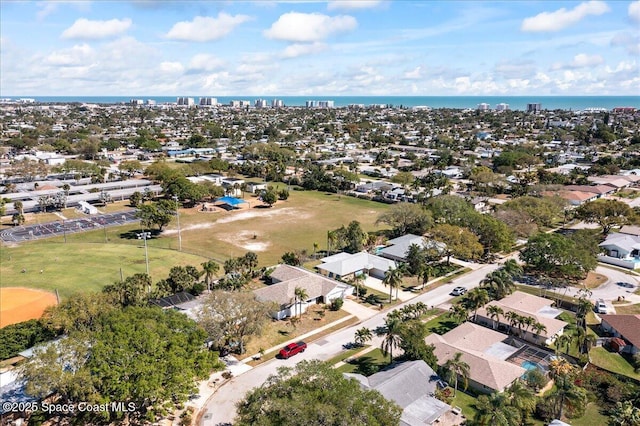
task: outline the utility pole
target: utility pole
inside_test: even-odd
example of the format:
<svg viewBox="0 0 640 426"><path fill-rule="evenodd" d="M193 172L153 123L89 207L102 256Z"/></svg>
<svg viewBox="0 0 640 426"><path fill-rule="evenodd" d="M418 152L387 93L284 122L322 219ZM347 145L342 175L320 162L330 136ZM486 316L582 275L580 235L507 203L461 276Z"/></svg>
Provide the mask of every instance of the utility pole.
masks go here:
<svg viewBox="0 0 640 426"><path fill-rule="evenodd" d="M182 245L181 232L179 214L179 206L178 197L179 196L175 195L172 197L176 203L176 211L177 221L178 233L179 251L182 251Z"/></svg>
<svg viewBox="0 0 640 426"><path fill-rule="evenodd" d="M151 234L152 233L144 231L146 232L137 233L137 238L140 239L144 240L145 255L146 267L146 272L148 276L150 276L149 267L148 251L147 244L147 239L150 238Z"/></svg>

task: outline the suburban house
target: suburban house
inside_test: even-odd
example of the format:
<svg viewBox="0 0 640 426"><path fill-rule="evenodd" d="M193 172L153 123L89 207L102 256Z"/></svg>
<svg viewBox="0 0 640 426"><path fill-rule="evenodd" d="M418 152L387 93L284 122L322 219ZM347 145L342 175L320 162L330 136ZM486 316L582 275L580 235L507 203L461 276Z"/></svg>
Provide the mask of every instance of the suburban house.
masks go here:
<svg viewBox="0 0 640 426"><path fill-rule="evenodd" d="M517 333L519 338L540 345L548 345L552 343L556 337L562 334L567 323L555 318L563 312L558 309L551 307L551 300L518 291L516 291L502 299L496 301L492 301L477 311L476 323L500 330L507 330L512 329ZM524 318L531 317L536 322L544 326L546 330L538 331L530 325L522 324L518 328L517 324L512 327L508 317L507 319L508 312L513 312ZM503 313L494 319L487 311L490 306L496 306L502 309Z"/></svg>
<svg viewBox="0 0 640 426"><path fill-rule="evenodd" d="M364 252L352 254L342 252L321 259L321 264L316 267L321 275L336 279L347 280L357 275L367 274L377 278L383 279L387 270L396 268L396 263L392 260Z"/></svg>
<svg viewBox="0 0 640 426"><path fill-rule="evenodd" d="M298 314L304 313L310 305L321 303L329 303L336 298L345 298L353 293L353 287L348 285L305 270L297 267L281 264L276 267L270 275L272 284L254 291L256 298L264 302L274 302L277 306L277 310L272 313L273 318L280 320ZM301 288L306 292L307 296L306 300L298 301L295 294L297 288Z"/></svg>
<svg viewBox="0 0 640 426"><path fill-rule="evenodd" d="M631 269L640 269L640 227L636 226L623 226L618 233L612 233L608 235L605 241L599 244L607 254L605 255L599 255L597 260L607 263Z"/></svg>
<svg viewBox="0 0 640 426"><path fill-rule="evenodd" d="M434 346L434 353L438 359L438 363L441 367L457 353L462 353L461 359L469 365L468 383L470 388L482 393L501 392L525 374L527 370L521 366L506 360L516 354L521 349L508 343L512 338L496 331L468 322L466 322L442 335L433 333L425 338L425 342Z"/></svg>
<svg viewBox="0 0 640 426"><path fill-rule="evenodd" d="M439 422L440 418L451 410L450 406L434 397L439 379L435 372L422 360L417 360L394 364L383 370L368 377L358 374L344 373L346 377L354 378L360 382L360 388L377 390L387 399L392 401L399 405L403 410L400 421L400 425L405 426L431 425Z"/></svg>
<svg viewBox="0 0 640 426"><path fill-rule="evenodd" d="M246 190L251 193L256 194L263 190L267 190L267 183L265 182L255 182L251 181L246 183Z"/></svg>
<svg viewBox="0 0 640 426"><path fill-rule="evenodd" d="M640 315L604 315L600 315L602 321L600 326L603 331L615 337L621 338L628 344L621 350L624 352L634 354L640 351Z"/></svg>
<svg viewBox="0 0 640 426"><path fill-rule="evenodd" d="M388 246L382 249L377 253L381 256L395 261L406 262L406 257L405 257L410 246L414 244L421 248L434 249L440 252L442 252L446 246L442 243L427 239L424 237L412 234L406 234L406 235L387 241Z"/></svg>

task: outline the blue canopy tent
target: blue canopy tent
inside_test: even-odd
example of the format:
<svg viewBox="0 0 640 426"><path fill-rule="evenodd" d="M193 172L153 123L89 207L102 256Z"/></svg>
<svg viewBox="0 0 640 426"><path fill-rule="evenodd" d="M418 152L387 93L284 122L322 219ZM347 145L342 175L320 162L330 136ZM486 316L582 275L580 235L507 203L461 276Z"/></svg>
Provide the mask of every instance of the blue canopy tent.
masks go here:
<svg viewBox="0 0 640 426"><path fill-rule="evenodd" d="M244 200L233 197L227 196L223 197L221 197L216 200L216 203L226 204L232 208L236 208L239 204L244 203L248 203Z"/></svg>

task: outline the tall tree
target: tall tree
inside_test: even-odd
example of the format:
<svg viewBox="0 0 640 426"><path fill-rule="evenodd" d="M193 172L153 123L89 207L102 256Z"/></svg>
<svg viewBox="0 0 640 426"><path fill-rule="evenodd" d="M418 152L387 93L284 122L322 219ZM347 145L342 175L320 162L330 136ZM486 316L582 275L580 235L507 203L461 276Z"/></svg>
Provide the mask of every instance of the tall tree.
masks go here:
<svg viewBox="0 0 640 426"><path fill-rule="evenodd" d="M422 235L433 223L431 212L416 204L403 202L394 205L380 215L376 221L376 224L385 224L391 227L393 236L401 236L410 233L418 235Z"/></svg>
<svg viewBox="0 0 640 426"><path fill-rule="evenodd" d="M197 317L197 321L207 332L215 347L233 349L240 353L244 353L246 341L251 336L258 335L270 319L270 315L276 308L270 304L259 302L252 293L240 292L232 292L220 290L214 290L206 297L201 310Z"/></svg>
<svg viewBox="0 0 640 426"><path fill-rule="evenodd" d="M392 301L393 289L398 289L402 282L403 276L401 268L394 268L390 267L385 273L384 278L382 282L385 286L389 286L390 291L389 296L389 303L393 302Z"/></svg>
<svg viewBox="0 0 640 426"><path fill-rule="evenodd" d="M447 375L449 381L454 380L454 396L456 395L458 387L458 380L461 379L464 384L464 388L466 391L468 384L468 379L470 372L470 366L464 361L462 359L463 354L460 352L456 352L453 357L448 360L444 363L443 368Z"/></svg>
<svg viewBox="0 0 640 426"><path fill-rule="evenodd" d="M390 358L389 363L393 362L393 349L400 347L401 342L400 331L401 333L402 322L398 318L386 316L385 320L385 324L380 333L383 338L381 345L381 348L384 355L388 354Z"/></svg>
<svg viewBox="0 0 640 426"><path fill-rule="evenodd" d="M627 224L635 215L633 209L626 203L616 200L602 199L583 204L576 211L576 217L590 223L596 223L602 227L602 234L608 234L613 227Z"/></svg>
<svg viewBox="0 0 640 426"><path fill-rule="evenodd" d="M391 426L399 423L402 410L394 403L386 400L379 392L372 390L364 390L356 380L346 378L340 372L328 365L317 361L302 361L293 368L280 367L276 375L270 376L264 384L249 392L237 405L237 416L234 423L240 426L258 425L271 426L296 426L302 424L312 426L352 424L356 425Z"/></svg>
<svg viewBox="0 0 640 426"><path fill-rule="evenodd" d="M457 226L445 224L438 224L430 231L433 239L446 245L444 253L447 257L447 263L450 264L450 257L453 256L463 259L472 260L479 258L483 251L483 247L479 242L477 237L467 229Z"/></svg>
<svg viewBox="0 0 640 426"><path fill-rule="evenodd" d="M475 288L467 293L466 297L469 308L474 311L474 315L473 319L474 323L477 319L477 311L487 303L490 301L489 296L486 290L481 288Z"/></svg>
<svg viewBox="0 0 640 426"><path fill-rule="evenodd" d="M210 261L203 262L201 265L203 269L203 273L205 277L205 281L208 289L210 292L213 278L220 270L220 265L212 260L208 260Z"/></svg>
<svg viewBox="0 0 640 426"><path fill-rule="evenodd" d="M361 329L356 330L354 338L355 343L359 346L363 346L364 344L372 339L372 333L370 329L366 327L359 328Z"/></svg>
<svg viewBox="0 0 640 426"><path fill-rule="evenodd" d="M301 303L305 301L309 297L307 292L304 288L296 286L294 290L295 302L297 312L297 316L301 316L302 312L301 313L302 308Z"/></svg>
<svg viewBox="0 0 640 426"><path fill-rule="evenodd" d="M508 397L503 393L497 393L495 392L489 395L479 395L477 403L477 411L474 419L477 424L483 426L515 426L520 424L521 420L521 416L519 411L516 407L509 405Z"/></svg>
<svg viewBox="0 0 640 426"><path fill-rule="evenodd" d="M504 313L503 309L496 305L489 305L486 310L488 314L493 321L493 329L496 329L498 324L500 323L500 315L503 315Z"/></svg>

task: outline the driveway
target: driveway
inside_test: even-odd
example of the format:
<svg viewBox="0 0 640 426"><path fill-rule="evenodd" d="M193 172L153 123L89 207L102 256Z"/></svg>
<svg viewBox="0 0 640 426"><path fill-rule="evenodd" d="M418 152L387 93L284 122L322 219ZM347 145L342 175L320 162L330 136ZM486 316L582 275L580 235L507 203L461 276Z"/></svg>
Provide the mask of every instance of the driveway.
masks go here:
<svg viewBox="0 0 640 426"><path fill-rule="evenodd" d="M640 295L634 294L640 284L637 276L629 274L623 271L603 266L598 266L594 271L607 277L607 281L598 287L592 290L591 300L604 299L607 303L622 297L629 302L640 303ZM579 289L575 287L572 287L567 290L567 295L576 296ZM624 283L624 286L617 283Z"/></svg>
<svg viewBox="0 0 640 426"><path fill-rule="evenodd" d="M314 359L327 360L344 351L343 345L353 342L355 331L363 326L372 330L384 324L384 319L388 311L382 311L357 324L338 331L313 342L309 343L306 351L286 360L276 359L266 362L234 378L219 388L217 392L208 400L204 409L204 414L200 425L207 426L230 424L236 415L235 404L243 398L248 391L264 383L268 376L277 372L277 368L281 366L292 367L302 360L310 360ZM496 269L501 265L495 264L488 265L478 265L477 268L467 274L453 280L451 284L447 284L430 291L414 297L411 301L400 304L396 308L420 301L430 306L438 306L448 301L452 297L448 294L457 286L464 286L469 289L477 287L486 274ZM378 344L376 339L372 344Z"/></svg>

